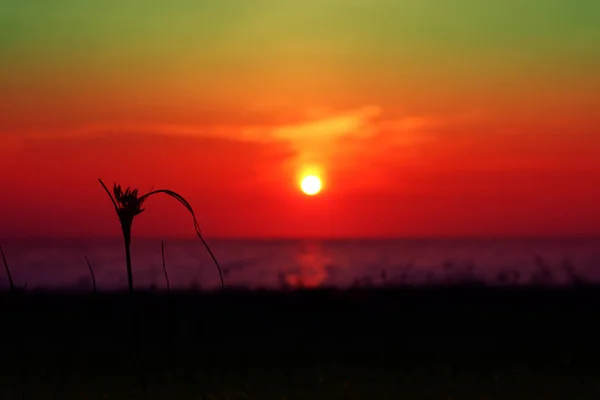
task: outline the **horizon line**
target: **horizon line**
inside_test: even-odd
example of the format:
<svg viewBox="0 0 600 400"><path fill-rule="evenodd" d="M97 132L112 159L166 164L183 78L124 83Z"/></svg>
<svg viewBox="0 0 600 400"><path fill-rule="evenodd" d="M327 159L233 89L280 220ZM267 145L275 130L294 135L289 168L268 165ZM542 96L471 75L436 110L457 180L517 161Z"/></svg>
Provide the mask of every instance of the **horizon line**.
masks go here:
<svg viewBox="0 0 600 400"><path fill-rule="evenodd" d="M581 240L600 239L600 233L594 234L528 234L518 235L514 234L476 235L400 235L378 236L203 236L205 240L224 241L306 241L384 241L445 240ZM0 236L0 246L2 241L24 240L122 240L122 235L74 235L58 235L54 236L44 235L18 236L8 237ZM163 240L192 241L198 238L193 235L174 235L158 236L139 235L131 239L150 240Z"/></svg>

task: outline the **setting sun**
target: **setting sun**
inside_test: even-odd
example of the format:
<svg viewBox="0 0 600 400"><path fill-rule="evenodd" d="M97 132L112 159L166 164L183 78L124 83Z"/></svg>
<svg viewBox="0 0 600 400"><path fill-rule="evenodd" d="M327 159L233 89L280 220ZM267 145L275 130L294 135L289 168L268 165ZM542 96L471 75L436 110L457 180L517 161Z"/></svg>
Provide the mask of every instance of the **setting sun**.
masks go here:
<svg viewBox="0 0 600 400"><path fill-rule="evenodd" d="M322 183L320 178L314 175L308 175L303 178L301 182L301 188L304 193L308 195L315 195L320 192L322 187Z"/></svg>

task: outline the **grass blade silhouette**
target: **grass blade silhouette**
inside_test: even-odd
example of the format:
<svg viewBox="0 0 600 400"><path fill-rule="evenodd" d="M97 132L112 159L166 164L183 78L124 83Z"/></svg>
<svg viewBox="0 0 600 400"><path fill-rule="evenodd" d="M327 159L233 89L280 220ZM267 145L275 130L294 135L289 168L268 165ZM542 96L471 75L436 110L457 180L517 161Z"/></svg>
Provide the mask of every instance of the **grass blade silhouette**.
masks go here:
<svg viewBox="0 0 600 400"><path fill-rule="evenodd" d="M153 195L162 193L174 198L182 204L190 213L193 219L194 226L195 232L198 237L201 241L218 269L221 285L222 288L225 288L222 270L217 260L205 239L204 238L201 233L200 227L194 211L190 204L184 197L177 193L173 191L165 189L161 189L157 190L154 190L141 197L143 202L149 197Z"/></svg>
<svg viewBox="0 0 600 400"><path fill-rule="evenodd" d="M89 270L91 275L93 287L93 291L95 294L97 290L95 276L92 265L91 264L87 256L84 256Z"/></svg>
<svg viewBox="0 0 600 400"><path fill-rule="evenodd" d="M3 251L1 245L0 248L0 253L2 257L6 272L9 282L11 292L14 292L15 290L14 282L12 278L12 275Z"/></svg>
<svg viewBox="0 0 600 400"><path fill-rule="evenodd" d="M164 242L165 241L161 240L161 249L162 265L165 277L167 289L168 292L170 292L170 283L166 267L165 257L164 250Z"/></svg>
<svg viewBox="0 0 600 400"><path fill-rule="evenodd" d="M174 191L166 189L152 190L150 192L138 197L138 190L128 187L124 190L114 182L112 194L100 178L98 180L111 200L117 214L122 230L125 248L129 291L133 294L133 282L130 247L131 243L131 230L134 218L144 211L143 203L153 195L164 194L175 199L186 208L193 218L194 228L195 232L207 250L218 270L222 289L225 288L222 270L216 258L201 233L200 227L193 209L189 202L181 195Z"/></svg>

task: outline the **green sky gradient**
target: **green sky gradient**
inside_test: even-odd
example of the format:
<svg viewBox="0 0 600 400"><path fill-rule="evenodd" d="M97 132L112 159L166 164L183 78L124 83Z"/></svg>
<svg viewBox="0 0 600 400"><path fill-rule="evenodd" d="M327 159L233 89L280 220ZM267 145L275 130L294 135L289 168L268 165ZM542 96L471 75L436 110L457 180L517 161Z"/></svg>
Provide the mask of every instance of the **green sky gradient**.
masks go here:
<svg viewBox="0 0 600 400"><path fill-rule="evenodd" d="M137 0L83 2L72 0L0 0L0 89L0 101L12 116L28 110L43 120L49 104L72 109L71 118L85 120L90 113L101 119L126 115L154 114L196 105L197 109L226 108L234 110L265 108L274 114L302 112L315 106L341 110L375 103L391 114L398 108L416 114L454 113L475 107L507 113L564 113L574 118L587 118L599 104L600 77L600 2L589 0L508 1L491 3L473 0L316 0L308 1L236 0L174 1L153 3ZM11 126L32 123L11 117ZM173 123L177 117L164 116Z"/></svg>
<svg viewBox="0 0 600 400"><path fill-rule="evenodd" d="M593 0L567 0L486 2L472 0L446 1L420 0L318 0L306 1L226 0L150 2L135 0L83 2L49 0L45 1L1 0L0 6L0 52L5 67L25 80L36 72L43 75L45 70L59 70L85 74L107 75L116 74L124 78L195 69L198 73L231 74L240 69L252 71L261 77L261 72L304 62L309 67L318 63L352 71L351 76L368 80L373 73L401 79L403 72L411 76L437 76L470 81L497 75L520 73L523 79L538 70L547 74L558 71L565 80L591 79L600 65L600 3Z"/></svg>

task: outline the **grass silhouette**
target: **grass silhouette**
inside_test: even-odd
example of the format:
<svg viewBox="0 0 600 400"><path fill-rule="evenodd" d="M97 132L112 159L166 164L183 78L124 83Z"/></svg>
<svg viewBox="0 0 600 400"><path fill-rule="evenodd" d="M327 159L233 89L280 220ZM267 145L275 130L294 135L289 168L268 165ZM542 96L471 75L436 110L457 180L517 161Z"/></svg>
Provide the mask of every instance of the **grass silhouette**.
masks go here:
<svg viewBox="0 0 600 400"><path fill-rule="evenodd" d="M11 293L13 293L17 291L24 291L26 290L28 285L28 281L25 281L25 284L20 288L15 285L10 269L3 250L1 246L0 247L0 254L2 258L5 269L9 282L10 289Z"/></svg>
<svg viewBox="0 0 600 400"><path fill-rule="evenodd" d="M501 399L598 398L597 336L600 332L597 322L600 295L597 288L513 288L456 286L432 288L321 290L280 292L228 290L222 293L145 292L136 289L136 297L121 293L76 294L27 292L17 303L10 294L0 294L0 314L7 329L0 330L0 341L14 344L14 338L26 338L23 352L10 345L3 349L0 377L0 399L19 399L19 362L28 367L26 399L60 398L159 399L399 399ZM122 335L130 316L129 303L141 320L140 329L144 334L142 363ZM144 371L146 394L137 378Z"/></svg>
<svg viewBox="0 0 600 400"><path fill-rule="evenodd" d="M136 290L134 295L100 290L95 294L45 292L34 289L22 294L0 293L0 314L7 329L0 330L0 340L9 344L3 352L0 374L0 399L32 398L197 399L287 399L486 398L598 398L597 378L600 368L592 367L599 356L597 314L600 304L600 288L589 281L580 286L559 286L562 267L567 278L580 275L568 259L561 264L535 257L530 279L521 281L508 274L497 282L485 281L482 269L470 262L446 261L439 265L438 274L426 284L412 284L407 271L420 269L412 264L398 264L390 271L374 269L351 289L319 288L304 290L301 278L290 288L284 272L278 274L283 291L237 290L231 285L222 293L182 291L168 277L164 240L161 240L161 256L168 292ZM129 323L132 330L130 340L122 340ZM86 262L93 275L91 263L86 255Z"/></svg>
<svg viewBox="0 0 600 400"><path fill-rule="evenodd" d="M84 256L85 258L86 263L90 272L93 286L93 292L96 293L97 291L96 281L95 276L92 265L91 264L87 256Z"/></svg>
<svg viewBox="0 0 600 400"><path fill-rule="evenodd" d="M161 240L161 250L162 266L165 277L167 291L170 292L170 283L167 270L166 267L165 257L164 250L164 241Z"/></svg>
<svg viewBox="0 0 600 400"><path fill-rule="evenodd" d="M141 196L138 195L138 189L134 189L127 187L124 191L119 184L114 183L112 193L100 178L98 179L113 204L121 226L124 240L126 259L129 292L133 293L134 290L131 259L131 231L134 218L144 211L143 204L152 196L158 194L164 194L175 199L189 211L193 218L195 232L204 245L215 264L219 273L222 288L225 288L222 270L216 258L201 233L200 227L192 207L188 201L181 195L169 189L163 189L153 190Z"/></svg>
<svg viewBox="0 0 600 400"><path fill-rule="evenodd" d="M11 272L9 267L3 250L1 246L0 247L0 253L2 257L5 268L6 273L8 278L11 292L15 292L15 287Z"/></svg>

